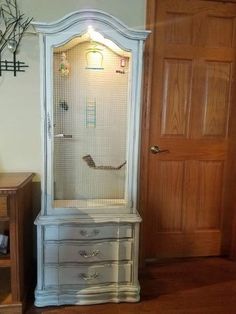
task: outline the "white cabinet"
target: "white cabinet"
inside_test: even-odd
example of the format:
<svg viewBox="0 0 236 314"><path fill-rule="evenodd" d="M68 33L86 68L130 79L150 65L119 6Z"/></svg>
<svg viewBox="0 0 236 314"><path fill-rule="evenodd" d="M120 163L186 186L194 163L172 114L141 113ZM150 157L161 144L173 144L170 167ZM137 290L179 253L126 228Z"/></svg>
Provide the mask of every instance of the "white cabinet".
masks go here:
<svg viewBox="0 0 236 314"><path fill-rule="evenodd" d="M45 226L45 240L88 240L105 239L132 238L132 224L114 224L116 223L110 224L109 223L103 224L95 224L91 225L75 224L72 219L72 224L60 224L56 226L55 225L51 226Z"/></svg>
<svg viewBox="0 0 236 314"><path fill-rule="evenodd" d="M35 305L42 306L68 304L91 304L107 302L134 302L139 300L138 266L139 226L141 219L137 211L138 161L139 149L141 85L142 71L143 47L148 32L129 28L112 16L101 11L87 10L72 13L53 23L33 23L40 36L41 49L42 145L43 151L42 198L42 209L36 220L38 252L38 278L35 293Z"/></svg>
<svg viewBox="0 0 236 314"><path fill-rule="evenodd" d="M83 289L83 287L90 287L94 285L98 286L102 284L115 284L119 283L128 284L131 282L131 263L120 263L108 264L104 263L102 264L80 265L80 267L68 265L62 266L45 266L45 273L46 276L45 281L45 287L55 287L60 289L66 286L72 289Z"/></svg>
<svg viewBox="0 0 236 314"><path fill-rule="evenodd" d="M44 247L44 252L45 264L56 263L71 263L78 262L82 263L89 262L98 262L131 260L132 245L132 241L122 240L119 241L115 240L110 240L108 243L108 240L103 241L79 242L71 242L53 243L47 242Z"/></svg>

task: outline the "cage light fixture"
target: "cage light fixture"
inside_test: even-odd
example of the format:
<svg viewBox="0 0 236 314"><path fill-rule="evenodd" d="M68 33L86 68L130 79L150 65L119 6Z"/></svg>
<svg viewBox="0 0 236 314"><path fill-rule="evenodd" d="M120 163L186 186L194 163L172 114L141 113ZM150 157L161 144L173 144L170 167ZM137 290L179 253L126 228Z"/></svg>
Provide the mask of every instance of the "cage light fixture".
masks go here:
<svg viewBox="0 0 236 314"><path fill-rule="evenodd" d="M86 69L101 70L103 70L103 56L101 48L100 50L95 44L94 46L88 49L86 55L87 66Z"/></svg>
<svg viewBox="0 0 236 314"><path fill-rule="evenodd" d="M91 48L87 49L86 56L86 60L87 64L86 69L101 70L103 70L103 58L102 49L98 47L96 43L99 42L104 42L104 37L99 33L94 30L92 26L88 26L88 33L91 44Z"/></svg>

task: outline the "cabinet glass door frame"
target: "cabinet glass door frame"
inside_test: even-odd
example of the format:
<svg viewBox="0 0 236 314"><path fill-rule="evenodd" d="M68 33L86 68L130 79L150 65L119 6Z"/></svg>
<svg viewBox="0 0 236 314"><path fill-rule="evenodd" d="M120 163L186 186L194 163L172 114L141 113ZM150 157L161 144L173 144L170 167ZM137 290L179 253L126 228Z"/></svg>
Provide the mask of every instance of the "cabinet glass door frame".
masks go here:
<svg viewBox="0 0 236 314"><path fill-rule="evenodd" d="M48 215L62 214L66 212L67 214L80 213L94 213L95 209L69 208L53 208L54 199L53 168L53 140L54 142L53 118L53 48L58 47L73 39L86 33L90 25L95 31L100 33L105 38L111 40L122 49L131 53L131 59L129 83L128 107L127 132L127 166L125 194L126 198L126 206L124 207L99 209L99 213L108 213L113 214L118 210L119 213L132 213L136 212L137 201L138 171L140 131L140 108L142 72L143 46L145 40L149 33L148 31L130 29L114 17L101 11L93 10L81 10L68 15L62 19L50 24L46 23L33 23L36 28L40 33L41 41L41 75L43 83L41 87L42 111L43 164L42 173L42 214Z"/></svg>

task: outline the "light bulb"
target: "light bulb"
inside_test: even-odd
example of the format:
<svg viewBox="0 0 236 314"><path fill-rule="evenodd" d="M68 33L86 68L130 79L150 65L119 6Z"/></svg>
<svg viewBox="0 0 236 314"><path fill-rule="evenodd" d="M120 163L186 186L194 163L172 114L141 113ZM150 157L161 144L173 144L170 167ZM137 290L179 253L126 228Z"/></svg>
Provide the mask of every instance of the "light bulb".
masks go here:
<svg viewBox="0 0 236 314"><path fill-rule="evenodd" d="M14 39L9 39L7 45L7 46L10 52L11 51L13 54L15 52L17 45L17 41Z"/></svg>

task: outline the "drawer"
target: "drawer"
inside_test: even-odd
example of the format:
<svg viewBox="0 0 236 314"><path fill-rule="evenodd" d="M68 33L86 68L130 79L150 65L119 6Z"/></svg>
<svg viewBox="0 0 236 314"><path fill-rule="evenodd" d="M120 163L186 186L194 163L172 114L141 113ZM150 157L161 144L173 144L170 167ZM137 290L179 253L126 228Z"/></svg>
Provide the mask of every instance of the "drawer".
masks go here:
<svg viewBox="0 0 236 314"><path fill-rule="evenodd" d="M6 217L8 216L7 203L7 196L0 196L0 218L2 217Z"/></svg>
<svg viewBox="0 0 236 314"><path fill-rule="evenodd" d="M131 282L131 263L126 263L122 264L109 264L97 265L74 267L76 266L58 266L60 267L46 266L45 269L45 287L49 286L78 285L85 286L101 284L122 283L127 283Z"/></svg>
<svg viewBox="0 0 236 314"><path fill-rule="evenodd" d="M109 242L92 243L84 244L64 243L60 244L54 243L46 243L44 247L44 253L45 263L60 263L87 262L110 261L127 260L131 260L132 245L132 241L111 241Z"/></svg>
<svg viewBox="0 0 236 314"><path fill-rule="evenodd" d="M117 239L120 238L132 238L132 228L131 224L109 224L99 225L101 224L91 225L72 224L70 225L48 226L45 227L45 240L85 240L113 238Z"/></svg>

